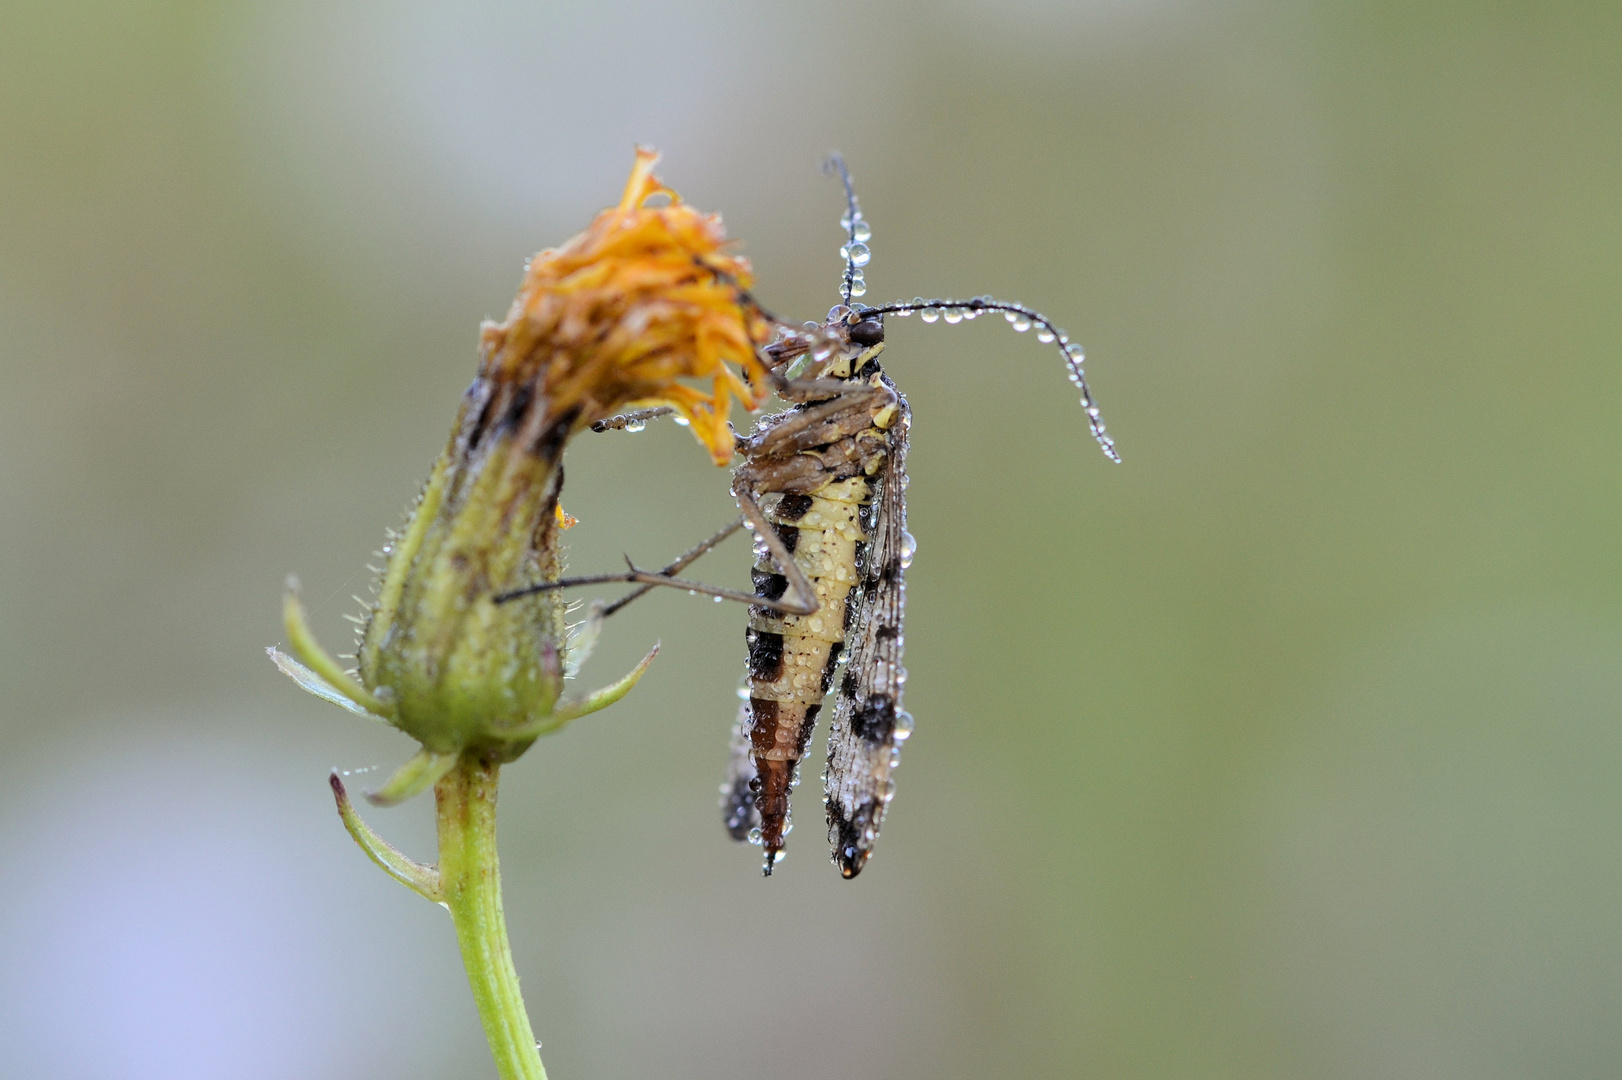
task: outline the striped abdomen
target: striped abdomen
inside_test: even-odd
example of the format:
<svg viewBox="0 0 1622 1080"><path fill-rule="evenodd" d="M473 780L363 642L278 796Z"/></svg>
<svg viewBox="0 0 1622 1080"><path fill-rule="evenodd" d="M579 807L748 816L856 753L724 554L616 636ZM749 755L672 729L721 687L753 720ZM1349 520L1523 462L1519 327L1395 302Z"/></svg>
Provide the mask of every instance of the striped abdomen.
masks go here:
<svg viewBox="0 0 1622 1080"><path fill-rule="evenodd" d="M847 631L847 609L857 577L857 550L865 540L860 524L861 508L872 499L872 488L865 477L855 476L825 484L812 494L788 494L766 509L768 519L813 587L818 607L811 615L786 614L752 606L747 632L751 721L750 754L757 774L753 786L768 874L777 853L782 850L789 819L789 795L798 762L803 758L822 701L830 686ZM769 553L758 554L752 577L757 595L779 600L787 590L787 580L773 564Z"/></svg>

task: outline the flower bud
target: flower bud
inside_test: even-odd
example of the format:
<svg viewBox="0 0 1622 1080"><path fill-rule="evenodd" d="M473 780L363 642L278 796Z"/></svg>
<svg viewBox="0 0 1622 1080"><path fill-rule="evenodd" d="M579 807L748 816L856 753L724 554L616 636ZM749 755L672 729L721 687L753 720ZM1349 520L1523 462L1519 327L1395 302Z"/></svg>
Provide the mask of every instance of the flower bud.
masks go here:
<svg viewBox="0 0 1622 1080"><path fill-rule="evenodd" d="M766 372L754 349L772 326L744 292L750 281L748 262L729 253L719 218L694 211L651 173L658 155L641 148L620 204L602 212L583 234L532 259L507 319L483 326L480 371L463 398L458 419L405 528L383 551L387 562L362 634L356 682L312 642L294 598L288 605L289 639L310 670L273 651L279 665L308 689L380 716L423 743L424 752L386 787L388 802L407 797L435 778L464 749L511 761L540 734L623 696L648 662L614 685L571 704L558 704L568 643L562 598L554 589L495 603L498 594L561 578L561 454L572 433L627 408L669 404L685 417L719 464L733 452L727 413L734 397L752 409L765 394ZM681 382L682 378L709 380L709 393Z"/></svg>

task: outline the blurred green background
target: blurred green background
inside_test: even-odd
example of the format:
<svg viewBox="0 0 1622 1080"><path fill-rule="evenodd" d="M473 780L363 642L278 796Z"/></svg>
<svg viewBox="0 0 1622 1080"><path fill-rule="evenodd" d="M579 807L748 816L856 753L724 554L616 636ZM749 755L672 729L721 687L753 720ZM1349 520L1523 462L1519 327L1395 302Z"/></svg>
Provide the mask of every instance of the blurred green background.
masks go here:
<svg viewBox="0 0 1622 1080"><path fill-rule="evenodd" d="M894 320L886 363L914 406L908 705L918 720L878 856L853 884L828 866L811 782L785 867L771 881L722 833L715 801L743 658L741 609L670 595L619 616L586 679L601 684L661 637L665 651L626 704L543 742L506 775L502 843L515 952L554 1077L1592 1077L1622 1074L1622 573L1616 552L1622 472L1622 7L1613 4L950 0L935 4L324 3L62 2L0 8L0 857L0 1075L29 1078L491 1076L447 919L366 864L332 814L325 771L394 766L411 745L302 694L268 665L283 574L299 572L320 633L341 646L366 562L439 451L474 363L478 320L505 312L527 254L570 236L619 193L637 140L664 150L663 176L743 239L771 308L818 319L836 299L839 197L816 163L833 146L848 155L874 235L869 299L990 292L1045 309L1088 347L1090 378L1127 461L1113 468L1094 449L1056 354L992 318L956 327ZM668 423L637 436L579 438L568 458L573 567L660 562L727 519L725 475ZM419 857L432 851L423 801L370 818ZM710 580L745 581L742 543L707 566Z"/></svg>

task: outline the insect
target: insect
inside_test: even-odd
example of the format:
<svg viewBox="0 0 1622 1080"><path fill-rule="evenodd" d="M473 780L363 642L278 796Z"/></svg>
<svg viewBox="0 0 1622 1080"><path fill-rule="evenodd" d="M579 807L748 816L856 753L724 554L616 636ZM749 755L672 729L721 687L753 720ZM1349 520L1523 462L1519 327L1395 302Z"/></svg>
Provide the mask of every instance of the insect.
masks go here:
<svg viewBox="0 0 1622 1080"><path fill-rule="evenodd" d="M872 853L894 790L892 775L914 723L902 701L907 672L901 667L906 576L916 545L906 526L906 461L911 415L907 402L880 366L887 314L955 324L997 311L1014 327L1060 347L1096 440L1110 460L1120 460L1084 381L1082 350L1046 317L1023 305L980 296L969 300L923 299L871 307L862 304L871 235L843 160L834 155L827 166L845 185L842 298L822 323L791 328L774 318L780 333L761 353L780 397L791 407L761 418L751 432L734 440L739 459L730 485L743 517L658 573L639 570L549 583L547 589L613 581L640 582L643 587L601 611L608 614L660 584L748 602L747 684L733 736L721 803L727 831L762 846L766 876L782 857L790 824L789 799L825 696L834 693L824 782L828 833L834 861L845 878L856 877ZM750 595L672 576L746 523L756 536ZM650 409L595 424L596 430L636 430L670 409ZM740 290L740 303L756 303Z"/></svg>

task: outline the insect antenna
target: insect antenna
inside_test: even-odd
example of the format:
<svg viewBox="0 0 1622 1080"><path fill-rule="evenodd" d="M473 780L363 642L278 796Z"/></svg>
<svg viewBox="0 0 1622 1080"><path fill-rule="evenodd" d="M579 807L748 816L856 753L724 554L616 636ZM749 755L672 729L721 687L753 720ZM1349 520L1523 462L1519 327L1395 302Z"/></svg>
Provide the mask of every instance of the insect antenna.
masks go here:
<svg viewBox="0 0 1622 1080"><path fill-rule="evenodd" d="M867 292L863 268L870 260L870 250L867 243L871 236L870 228L863 218L855 192L852 178L841 154L833 152L824 160L823 169L825 175L837 175L841 181L846 195L847 208L839 224L846 230L847 240L841 252L846 263L841 286L841 294L844 304L849 305L853 297L861 297Z"/></svg>
<svg viewBox="0 0 1622 1080"><path fill-rule="evenodd" d="M910 302L900 301L876 307L859 307L854 314L862 319L892 314L903 317L918 313L924 322L933 323L941 319L951 324L973 319L983 312L1002 312L1015 331L1024 332L1036 326L1038 342L1056 344L1064 357L1070 380L1080 390L1080 403L1085 411L1092 434L1106 456L1116 463L1122 461L1113 440L1107 433L1101 414L1086 383L1083 367L1084 353L1080 345L1070 341L1068 335L1044 315L1021 303L995 300L988 295L965 300L916 298Z"/></svg>

